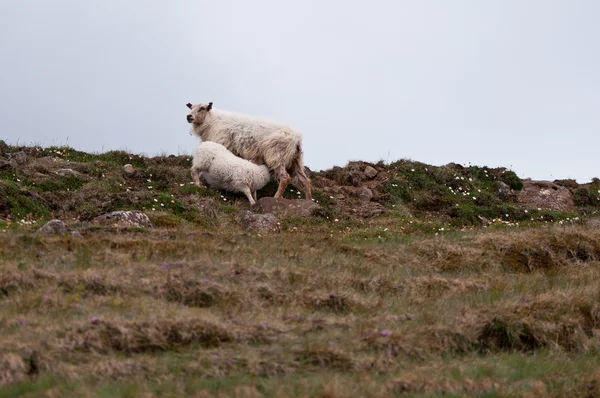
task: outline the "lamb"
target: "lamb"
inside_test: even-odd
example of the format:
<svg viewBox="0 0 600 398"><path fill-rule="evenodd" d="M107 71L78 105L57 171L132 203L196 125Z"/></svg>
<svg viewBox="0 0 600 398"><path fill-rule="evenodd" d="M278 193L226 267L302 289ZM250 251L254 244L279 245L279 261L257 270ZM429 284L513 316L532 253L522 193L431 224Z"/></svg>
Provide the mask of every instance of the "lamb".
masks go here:
<svg viewBox="0 0 600 398"><path fill-rule="evenodd" d="M191 112L187 115L187 120L192 126L191 132L205 141L219 142L235 155L258 164L266 165L270 171L274 173L279 183L275 198L281 198L292 178L297 179L302 186L307 200L312 200L311 183L304 169L302 145L302 134L283 124L251 116L223 110L214 110L212 102L205 104L187 105Z"/></svg>
<svg viewBox="0 0 600 398"><path fill-rule="evenodd" d="M233 192L244 193L252 206L257 202L256 191L264 187L269 181L271 177L268 168L263 165L258 165L236 156L228 150L222 145L215 142L207 141L201 143L196 150L193 159L193 165L191 168L191 173L193 180L196 185L201 187L200 178L202 177L210 187L222 189Z"/></svg>

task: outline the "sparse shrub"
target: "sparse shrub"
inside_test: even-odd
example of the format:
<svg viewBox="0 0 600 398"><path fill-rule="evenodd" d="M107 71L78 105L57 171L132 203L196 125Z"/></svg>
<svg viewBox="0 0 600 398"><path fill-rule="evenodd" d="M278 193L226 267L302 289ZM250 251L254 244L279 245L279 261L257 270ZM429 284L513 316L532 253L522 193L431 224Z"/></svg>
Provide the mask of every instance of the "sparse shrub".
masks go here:
<svg viewBox="0 0 600 398"><path fill-rule="evenodd" d="M598 196L593 194L589 189L583 188L579 188L574 192L573 197L574 202L576 206L582 207L591 206L598 206Z"/></svg>
<svg viewBox="0 0 600 398"><path fill-rule="evenodd" d="M479 210L476 205L472 204L462 204L456 207L456 205L450 208L447 213L452 219L450 223L451 225L455 226L474 225L481 224L481 221L478 216Z"/></svg>
<svg viewBox="0 0 600 398"><path fill-rule="evenodd" d="M16 219L21 219L30 216L37 218L46 218L50 216L50 212L48 208L43 202L41 197L36 197L35 192L21 191L20 190L17 184L7 181L0 180L0 212L6 213L5 216L9 215Z"/></svg>
<svg viewBox="0 0 600 398"><path fill-rule="evenodd" d="M126 164L131 164L137 167L143 167L143 162L141 165L139 161L140 158L134 159L131 154L121 150L114 150L103 153L97 155L97 159L107 163L111 163L122 167ZM135 165L132 163L136 163Z"/></svg>
<svg viewBox="0 0 600 398"><path fill-rule="evenodd" d="M55 191L74 191L82 187L86 183L85 179L79 176L58 176L42 181L36 184L36 187L42 191L50 192Z"/></svg>
<svg viewBox="0 0 600 398"><path fill-rule="evenodd" d="M520 190L523 188L523 184L521 180L516 174L515 172L507 170L506 170L498 176L498 180L499 180L507 184L511 189L516 190Z"/></svg>
<svg viewBox="0 0 600 398"><path fill-rule="evenodd" d="M9 147L4 140L0 140L0 156L4 156L7 151L8 153Z"/></svg>
<svg viewBox="0 0 600 398"><path fill-rule="evenodd" d="M413 198L413 194L408 182L397 180L392 180L382 186L382 191L386 194L391 195L396 201L400 200L407 203L411 203Z"/></svg>
<svg viewBox="0 0 600 398"><path fill-rule="evenodd" d="M453 205L453 199L447 189L437 185L435 185L426 190L419 191L418 193L414 194L413 202L415 208L422 211L441 211Z"/></svg>
<svg viewBox="0 0 600 398"><path fill-rule="evenodd" d="M520 321L510 321L500 318L493 318L483 326L479 334L479 341L483 350L522 351L532 351L547 344L537 331L533 329L530 324Z"/></svg>

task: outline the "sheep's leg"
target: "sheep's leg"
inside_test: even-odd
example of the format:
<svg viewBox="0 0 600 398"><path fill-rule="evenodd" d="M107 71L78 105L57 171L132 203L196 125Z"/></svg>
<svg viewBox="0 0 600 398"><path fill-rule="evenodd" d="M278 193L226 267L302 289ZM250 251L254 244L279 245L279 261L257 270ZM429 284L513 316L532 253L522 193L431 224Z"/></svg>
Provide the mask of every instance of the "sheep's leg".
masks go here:
<svg viewBox="0 0 600 398"><path fill-rule="evenodd" d="M284 166L280 166L280 167L276 172L277 179L279 180L279 186L274 198L281 198L291 180L291 179L290 175L286 171Z"/></svg>
<svg viewBox="0 0 600 398"><path fill-rule="evenodd" d="M256 203L258 201L257 196L257 192L255 189L252 193L252 195Z"/></svg>
<svg viewBox="0 0 600 398"><path fill-rule="evenodd" d="M200 183L200 177L202 173L194 166L193 166L190 171L191 171L191 175L194 183L195 185L202 188L206 188L205 186Z"/></svg>
<svg viewBox="0 0 600 398"><path fill-rule="evenodd" d="M303 169L297 168L296 173L296 177L298 178L299 182L303 184L304 186L304 193L307 200L312 200L311 185L311 184L310 180Z"/></svg>
<svg viewBox="0 0 600 398"><path fill-rule="evenodd" d="M249 201L252 206L254 206L256 202L255 201L252 194L251 189L250 191L249 187L246 187L242 189L242 192L245 194Z"/></svg>

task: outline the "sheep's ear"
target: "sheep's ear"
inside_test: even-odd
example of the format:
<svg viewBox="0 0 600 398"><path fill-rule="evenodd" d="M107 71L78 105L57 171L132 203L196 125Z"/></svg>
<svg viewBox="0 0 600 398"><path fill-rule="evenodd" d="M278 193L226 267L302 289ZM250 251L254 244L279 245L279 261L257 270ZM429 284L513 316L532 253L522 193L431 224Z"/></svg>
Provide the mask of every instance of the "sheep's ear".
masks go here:
<svg viewBox="0 0 600 398"><path fill-rule="evenodd" d="M192 108L192 104L191 103L187 103L186 105L190 110Z"/></svg>
<svg viewBox="0 0 600 398"><path fill-rule="evenodd" d="M207 111L210 111L212 108L213 103L211 102L210 101L207 107Z"/></svg>

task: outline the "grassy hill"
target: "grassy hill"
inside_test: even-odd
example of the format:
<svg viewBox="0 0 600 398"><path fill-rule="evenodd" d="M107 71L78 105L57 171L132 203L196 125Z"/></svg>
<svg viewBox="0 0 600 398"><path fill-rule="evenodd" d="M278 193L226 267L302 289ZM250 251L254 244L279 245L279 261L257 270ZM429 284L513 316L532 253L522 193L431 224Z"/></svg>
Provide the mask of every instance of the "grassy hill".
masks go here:
<svg viewBox="0 0 600 398"><path fill-rule="evenodd" d="M279 216L281 233L260 233L244 230L235 215L251 208L244 197L190 185L190 157L165 156L148 158L119 151L91 155L68 148L13 147L0 142L0 260L0 397L29 396L158 396L311 397L474 396L580 397L600 395L599 350L600 304L600 229L597 225L599 181L582 185L569 181L556 181L553 186L567 190L573 199L568 211L539 207L521 194L530 184L506 169L453 165L437 167L407 160L387 164L352 162L345 166L311 174L319 207L310 217ZM113 229L95 225L94 218L107 212L126 209L142 210L154 224L152 228ZM83 236L35 234L40 225L57 217ZM277 185L271 182L258 196L272 196ZM303 197L292 187L285 197Z"/></svg>

